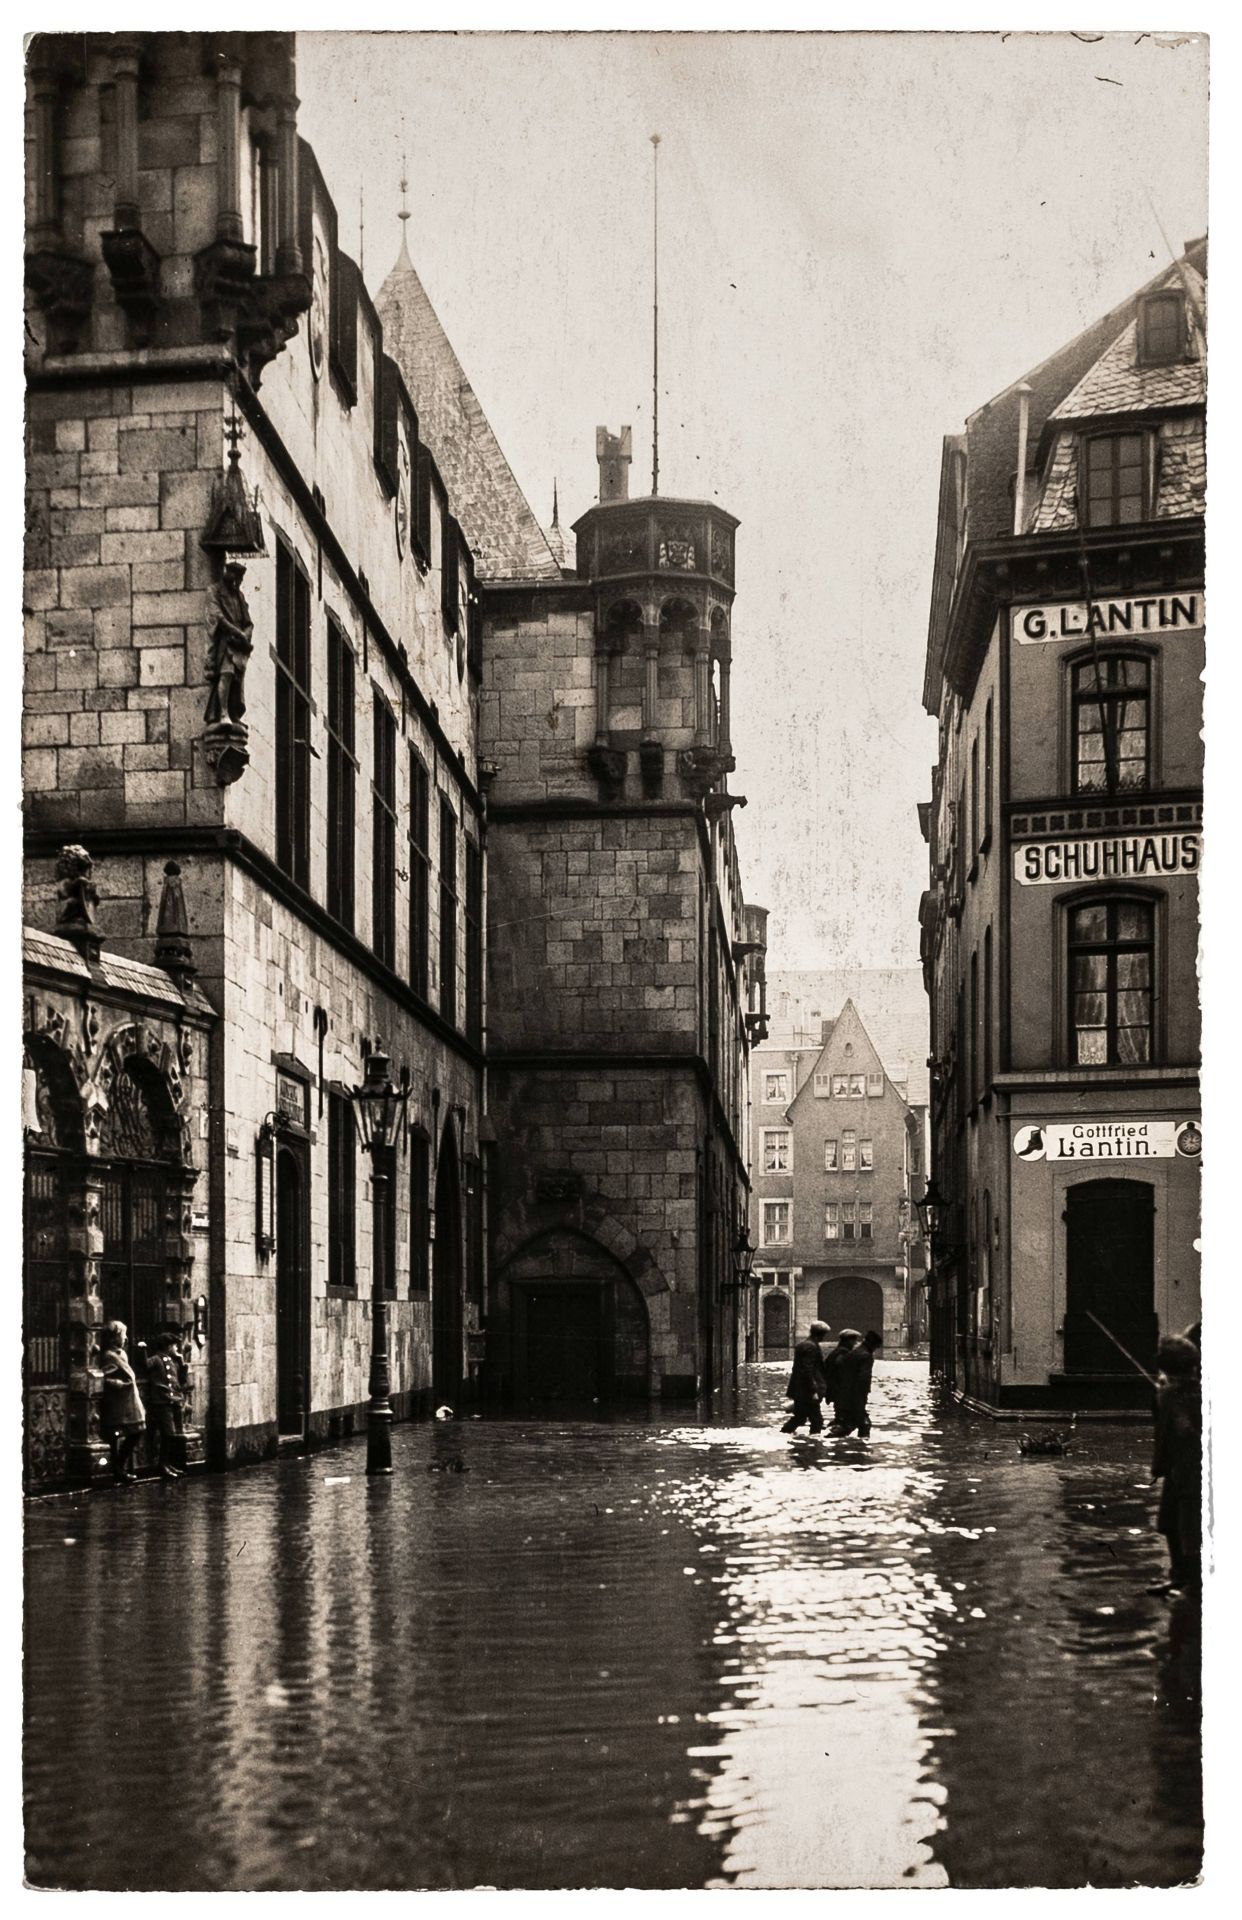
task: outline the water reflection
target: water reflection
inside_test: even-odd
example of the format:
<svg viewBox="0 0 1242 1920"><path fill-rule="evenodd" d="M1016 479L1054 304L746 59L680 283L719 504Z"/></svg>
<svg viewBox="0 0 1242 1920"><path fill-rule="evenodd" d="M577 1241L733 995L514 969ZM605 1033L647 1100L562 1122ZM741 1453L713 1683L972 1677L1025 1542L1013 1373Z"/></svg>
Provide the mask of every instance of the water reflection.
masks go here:
<svg viewBox="0 0 1242 1920"><path fill-rule="evenodd" d="M1011 1433L940 1410L920 1368L879 1369L872 1441L788 1438L778 1433L781 1370L753 1369L733 1423L485 1421L398 1429L394 1480L367 1484L361 1445L211 1481L35 1504L28 1513L26 1786L29 1877L39 1885L184 1888L727 1887L1170 1883L1194 1874L1198 1861L1197 1646L1191 1616L1142 1595L1160 1564L1141 1432L1089 1433L1070 1459L1020 1461Z"/></svg>

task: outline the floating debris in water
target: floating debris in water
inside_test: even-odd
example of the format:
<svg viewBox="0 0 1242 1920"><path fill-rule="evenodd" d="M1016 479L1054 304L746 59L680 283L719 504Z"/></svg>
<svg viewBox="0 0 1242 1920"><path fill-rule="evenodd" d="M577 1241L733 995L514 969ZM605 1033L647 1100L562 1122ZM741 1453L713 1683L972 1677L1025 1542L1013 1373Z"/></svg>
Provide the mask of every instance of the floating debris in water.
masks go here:
<svg viewBox="0 0 1242 1920"><path fill-rule="evenodd" d="M324 1484L327 1486L334 1486L348 1484L353 1476L325 1476Z"/></svg>

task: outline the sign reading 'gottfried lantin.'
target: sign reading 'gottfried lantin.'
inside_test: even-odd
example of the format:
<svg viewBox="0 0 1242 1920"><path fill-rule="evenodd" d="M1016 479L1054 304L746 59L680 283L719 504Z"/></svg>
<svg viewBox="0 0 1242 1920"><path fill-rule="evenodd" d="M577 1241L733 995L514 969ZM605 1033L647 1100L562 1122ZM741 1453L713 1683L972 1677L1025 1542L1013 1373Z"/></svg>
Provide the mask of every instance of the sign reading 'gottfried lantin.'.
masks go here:
<svg viewBox="0 0 1242 1920"><path fill-rule="evenodd" d="M1198 1160L1202 1151L1202 1134L1198 1122L1135 1117L1112 1120L1085 1120L1031 1124L1020 1127L1014 1135L1013 1151L1022 1160L1124 1159L1181 1157Z"/></svg>
<svg viewBox="0 0 1242 1920"><path fill-rule="evenodd" d="M1083 879L1117 879L1197 874L1201 860L1201 833L1195 831L1080 839L1063 839L1024 844L1014 848L1014 873L1019 885L1047 885Z"/></svg>
<svg viewBox="0 0 1242 1920"><path fill-rule="evenodd" d="M1205 623L1204 596L1197 591L1188 594L1106 598L1090 603L1079 601L1018 606L1011 610L1011 629L1014 640L1025 645L1065 640L1181 632L1202 629Z"/></svg>

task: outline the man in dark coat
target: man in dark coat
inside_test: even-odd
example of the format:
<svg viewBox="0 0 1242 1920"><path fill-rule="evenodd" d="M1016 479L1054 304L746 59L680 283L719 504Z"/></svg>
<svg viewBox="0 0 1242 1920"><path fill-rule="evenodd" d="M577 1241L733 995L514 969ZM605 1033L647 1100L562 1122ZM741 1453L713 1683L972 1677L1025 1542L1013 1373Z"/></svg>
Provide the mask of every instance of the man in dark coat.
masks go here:
<svg viewBox="0 0 1242 1920"><path fill-rule="evenodd" d="M827 1385L826 1398L832 1402L834 1423L840 1418L840 1407L846 1387L845 1365L846 1357L855 1347L861 1336L857 1330L847 1328L840 1332L836 1348L825 1358L824 1369Z"/></svg>
<svg viewBox="0 0 1242 1920"><path fill-rule="evenodd" d="M785 1394L793 1401L793 1414L780 1431L792 1434L806 1421L812 1434L822 1431L824 1423L820 1403L827 1391L820 1343L828 1337L830 1329L821 1321L813 1321L809 1329L808 1337L795 1345L792 1368Z"/></svg>
<svg viewBox="0 0 1242 1920"><path fill-rule="evenodd" d="M1202 1431L1199 1349L1188 1338L1173 1335L1160 1339L1157 1358L1161 1371L1157 1395L1155 1445L1151 1477L1163 1481L1156 1526L1166 1539L1170 1560L1169 1581L1157 1583L1150 1591L1161 1593L1173 1591L1198 1592L1201 1582L1201 1465Z"/></svg>
<svg viewBox="0 0 1242 1920"><path fill-rule="evenodd" d="M865 1438L872 1431L867 1404L871 1384L875 1352L882 1346L882 1337L878 1332L868 1331L862 1339L843 1355L836 1376L839 1386L835 1396L835 1417L832 1430L846 1435L856 1430Z"/></svg>

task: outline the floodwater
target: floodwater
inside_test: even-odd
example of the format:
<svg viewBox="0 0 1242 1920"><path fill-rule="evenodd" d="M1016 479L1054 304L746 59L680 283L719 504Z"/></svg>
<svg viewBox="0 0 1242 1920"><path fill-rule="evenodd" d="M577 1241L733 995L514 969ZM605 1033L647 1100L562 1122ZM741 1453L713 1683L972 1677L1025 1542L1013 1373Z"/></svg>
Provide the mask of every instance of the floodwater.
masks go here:
<svg viewBox="0 0 1242 1920"><path fill-rule="evenodd" d="M28 1878L39 1887L189 1889L1171 1885L1199 1872L1198 1635L1195 1611L1143 1593L1162 1570L1144 1428L1082 1428L1068 1457L1021 1459L1013 1432L940 1403L920 1365L877 1367L871 1440L781 1436L782 1368L751 1368L728 1424L656 1416L623 1421L487 1419L396 1428L394 1479L367 1483L363 1443L234 1474L31 1503L27 1510L26 1799Z"/></svg>

